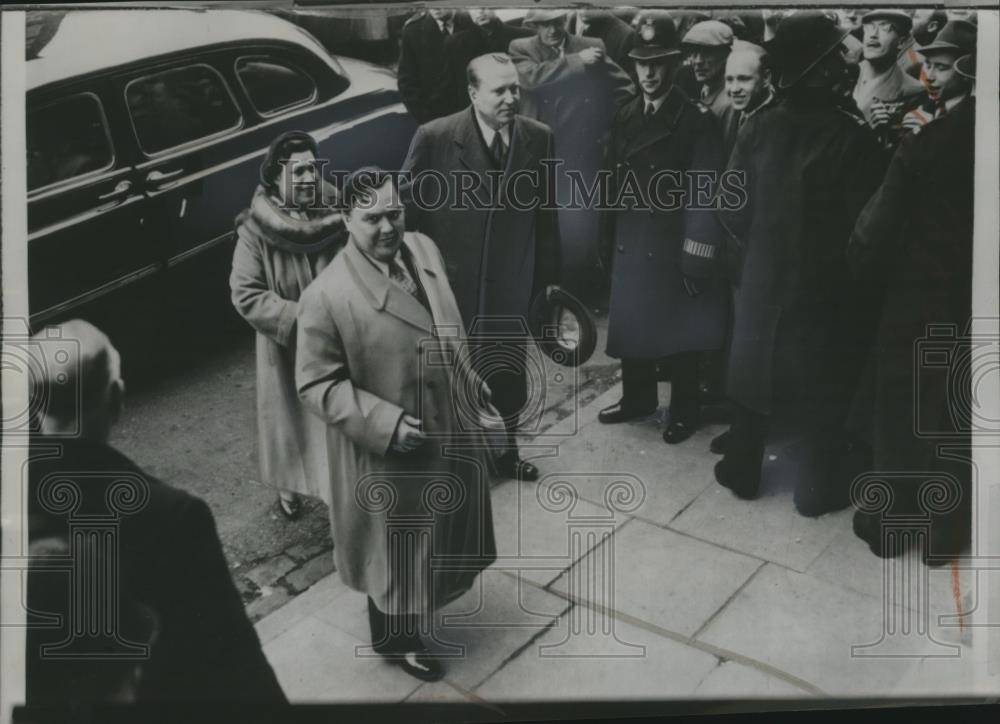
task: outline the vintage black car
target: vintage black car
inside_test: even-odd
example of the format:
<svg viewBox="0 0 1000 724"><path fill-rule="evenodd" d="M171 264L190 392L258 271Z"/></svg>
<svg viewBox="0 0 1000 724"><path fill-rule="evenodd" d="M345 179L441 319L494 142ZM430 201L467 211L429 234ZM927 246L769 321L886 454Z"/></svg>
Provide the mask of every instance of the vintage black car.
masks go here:
<svg viewBox="0 0 1000 724"><path fill-rule="evenodd" d="M307 130L316 138L329 173L369 164L399 168L416 126L400 102L393 73L360 61L331 56L309 33L275 16L258 11L121 9L30 12L27 72L27 152L29 300L32 328L68 316L90 302L144 279L169 277L182 262L202 258L204 252L231 244L234 217L249 202L267 146L278 134L291 129Z"/></svg>

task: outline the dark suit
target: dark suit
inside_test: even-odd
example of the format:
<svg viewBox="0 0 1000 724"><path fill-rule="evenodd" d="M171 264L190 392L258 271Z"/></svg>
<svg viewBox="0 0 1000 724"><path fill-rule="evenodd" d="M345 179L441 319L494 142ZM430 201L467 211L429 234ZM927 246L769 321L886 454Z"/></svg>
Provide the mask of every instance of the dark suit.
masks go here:
<svg viewBox="0 0 1000 724"><path fill-rule="evenodd" d="M283 704L287 701L263 652L257 635L245 613L241 597L234 585L211 512L202 500L150 477L126 457L105 444L83 440L39 437L32 442L29 466L29 536L33 540L49 537L67 537L71 522L83 514L110 515L107 497L118 480L130 480L134 490L148 490L148 501L134 513L122 515L116 532L120 564L120 582L134 597L154 610L159 619L158 637L143 668L137 696L139 702L240 701ZM68 478L81 494L78 506L64 513L55 513L43 503L57 501L57 496L45 492L52 481ZM28 674L29 704L32 687L30 658Z"/></svg>
<svg viewBox="0 0 1000 724"><path fill-rule="evenodd" d="M573 198L567 171L579 172L586 187L591 187L605 155L607 138L618 107L633 97L634 87L626 73L608 57L592 65L585 65L579 53L588 48L604 48L599 39L567 35L563 55L542 43L537 36L513 41L509 51L517 67L522 87L522 113L548 125L554 134L556 153L564 162L562 175L559 180L560 224L563 240L563 281L578 292L586 292L598 281L599 249L599 214L594 203L585 206Z"/></svg>
<svg viewBox="0 0 1000 724"><path fill-rule="evenodd" d="M435 19L428 12L408 20L402 31L400 54L397 73L399 92L408 111L421 123L452 113L460 109L465 104L457 104L449 82L450 70L446 63L445 46L446 37ZM457 13L452 17L453 33L459 33L473 25L467 14Z"/></svg>
<svg viewBox="0 0 1000 724"><path fill-rule="evenodd" d="M467 74L468 63L475 58L488 53L507 53L510 43L517 38L529 37L535 33L531 30L506 24L495 18L485 26L473 24L469 28L453 34L445 41L445 64L449 73L450 90L456 110L469 105Z"/></svg>
<svg viewBox="0 0 1000 724"><path fill-rule="evenodd" d="M420 173L433 170L447 174L446 203L434 210L421 210L413 200L422 196L418 183L402 192L408 200L408 226L429 236L439 246L464 324L472 338L495 335L512 338L514 365L500 374L482 374L493 391L493 402L513 429L517 419L511 420L526 402L526 383L523 356L524 326L510 321L503 323L497 317L526 320L534 293L559 279L560 237L556 211L538 208L550 195L551 184L541 160L553 157L553 135L547 126L519 115L512 123L511 142L504 169L497 166L485 145L472 108L420 126L413 140L403 169L418 178ZM478 186L459 209L459 178L453 171L473 177ZM504 177L500 185L493 183L487 172ZM519 172L537 174L538 185ZM426 192L431 201L436 190Z"/></svg>

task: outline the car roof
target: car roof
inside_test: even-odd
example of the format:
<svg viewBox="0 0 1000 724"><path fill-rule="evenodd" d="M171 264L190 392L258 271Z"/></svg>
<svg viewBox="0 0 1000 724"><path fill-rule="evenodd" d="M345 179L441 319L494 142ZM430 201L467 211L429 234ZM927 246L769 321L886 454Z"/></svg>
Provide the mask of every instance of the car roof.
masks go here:
<svg viewBox="0 0 1000 724"><path fill-rule="evenodd" d="M40 11L31 14L37 22L55 27L54 34L26 65L26 84L29 89L159 56L241 41L283 41L307 47L339 72L339 65L311 35L292 23L265 12L249 10L185 9L116 9L73 10L63 13L56 11Z"/></svg>

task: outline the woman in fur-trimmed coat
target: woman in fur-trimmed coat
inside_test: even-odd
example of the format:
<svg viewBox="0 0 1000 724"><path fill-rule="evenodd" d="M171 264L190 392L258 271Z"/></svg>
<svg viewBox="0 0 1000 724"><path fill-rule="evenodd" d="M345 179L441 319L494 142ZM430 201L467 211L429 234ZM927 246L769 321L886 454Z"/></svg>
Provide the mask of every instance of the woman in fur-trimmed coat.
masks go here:
<svg viewBox="0 0 1000 724"><path fill-rule="evenodd" d="M301 510L300 494L318 497L330 504L325 423L300 405L294 380L296 320L300 295L341 249L344 239L342 216L336 209L336 190L317 178L311 163L317 154L316 144L308 134L297 132L282 135L273 143L261 169L261 185L255 190L250 206L236 218L236 242L230 279L232 302L238 313L256 330L257 413L261 481L278 488L280 512L290 520L297 518ZM323 190L319 204L313 202L316 188Z"/></svg>

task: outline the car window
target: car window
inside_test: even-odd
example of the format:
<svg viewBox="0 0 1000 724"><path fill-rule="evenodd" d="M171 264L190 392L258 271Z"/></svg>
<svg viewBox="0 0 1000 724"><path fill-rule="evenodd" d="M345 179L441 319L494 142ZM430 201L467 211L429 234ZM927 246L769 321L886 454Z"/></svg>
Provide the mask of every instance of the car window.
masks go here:
<svg viewBox="0 0 1000 724"><path fill-rule="evenodd" d="M255 109L263 115L271 115L307 104L316 97L316 86L312 78L302 71L292 66L272 58L262 57L244 57L236 61L237 74Z"/></svg>
<svg viewBox="0 0 1000 724"><path fill-rule="evenodd" d="M27 185L29 191L110 167L113 161L111 141L104 113L96 95L87 93L74 95L35 109L29 109L26 120L27 162Z"/></svg>
<svg viewBox="0 0 1000 724"><path fill-rule="evenodd" d="M214 135L238 126L241 118L228 86L215 69L205 65L192 66L170 70L134 80L126 88L126 98L140 146L149 155Z"/></svg>

